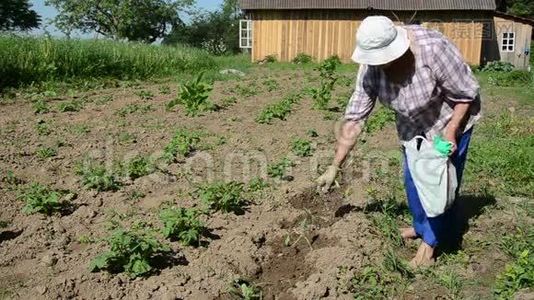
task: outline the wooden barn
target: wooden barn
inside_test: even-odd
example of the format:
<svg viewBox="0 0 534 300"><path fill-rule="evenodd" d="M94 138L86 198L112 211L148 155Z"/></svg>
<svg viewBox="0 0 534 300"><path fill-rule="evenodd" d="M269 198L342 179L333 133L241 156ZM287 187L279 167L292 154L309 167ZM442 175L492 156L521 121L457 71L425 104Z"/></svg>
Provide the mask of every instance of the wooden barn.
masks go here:
<svg viewBox="0 0 534 300"><path fill-rule="evenodd" d="M523 19L502 14L496 15L496 7L495 0L319 0L240 0L240 4L245 16L240 25L240 47L250 50L253 61L259 61L273 54L279 61L290 61L300 53L308 54L320 61L335 54L348 63L355 47L355 33L361 21L369 15L384 15L401 24L418 24L441 31L458 46L468 63L475 65L501 59L511 62L519 68L527 68L531 37L532 24Z"/></svg>

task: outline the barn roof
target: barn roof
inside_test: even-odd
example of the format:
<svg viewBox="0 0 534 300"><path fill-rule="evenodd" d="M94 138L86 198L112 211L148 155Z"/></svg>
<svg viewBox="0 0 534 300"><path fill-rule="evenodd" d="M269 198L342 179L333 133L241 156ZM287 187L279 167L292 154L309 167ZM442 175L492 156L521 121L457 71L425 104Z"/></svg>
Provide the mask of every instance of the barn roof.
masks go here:
<svg viewBox="0 0 534 300"><path fill-rule="evenodd" d="M496 10L496 5L495 0L239 0L241 9L245 10L274 9L278 10L297 9L365 9L388 10L405 10L403 11L425 10Z"/></svg>

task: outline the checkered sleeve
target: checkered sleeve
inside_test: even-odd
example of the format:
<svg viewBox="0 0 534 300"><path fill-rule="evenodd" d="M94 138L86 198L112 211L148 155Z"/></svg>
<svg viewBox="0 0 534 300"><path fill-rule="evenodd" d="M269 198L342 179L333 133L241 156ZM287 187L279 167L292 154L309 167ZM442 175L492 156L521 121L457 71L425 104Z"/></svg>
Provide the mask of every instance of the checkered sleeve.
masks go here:
<svg viewBox="0 0 534 300"><path fill-rule="evenodd" d="M446 98L454 102L471 102L475 100L479 94L480 87L469 66L464 61L461 54L456 46L451 42L445 38L441 38L443 39L434 46L434 62L433 71L436 77L438 83L444 90Z"/></svg>
<svg viewBox="0 0 534 300"><path fill-rule="evenodd" d="M345 112L345 120L354 121L365 121L371 112L375 104L377 96L376 89L377 84L376 80L376 76L373 76L373 72L365 65L361 65L358 72L355 89L350 99Z"/></svg>

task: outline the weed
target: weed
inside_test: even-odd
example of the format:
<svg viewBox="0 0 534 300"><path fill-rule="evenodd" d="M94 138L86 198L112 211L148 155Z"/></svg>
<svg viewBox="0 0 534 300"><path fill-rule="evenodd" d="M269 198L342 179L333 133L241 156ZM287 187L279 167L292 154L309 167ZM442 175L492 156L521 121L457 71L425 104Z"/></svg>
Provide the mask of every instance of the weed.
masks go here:
<svg viewBox="0 0 534 300"><path fill-rule="evenodd" d="M52 157L57 155L57 150L53 148L45 147L40 147L37 151L36 153L37 155L40 159L44 159Z"/></svg>
<svg viewBox="0 0 534 300"><path fill-rule="evenodd" d="M486 64L481 70L483 72L510 72L514 70L514 65L508 62L497 61L493 61Z"/></svg>
<svg viewBox="0 0 534 300"><path fill-rule="evenodd" d="M24 181L16 176L12 170L8 170L7 172L6 170L6 176L4 177L2 177L1 182L4 182L10 185L19 185L23 183L24 183Z"/></svg>
<svg viewBox="0 0 534 300"><path fill-rule="evenodd" d="M275 79L269 78L263 82L263 85L267 88L268 92L272 92L280 89L280 85L279 84Z"/></svg>
<svg viewBox="0 0 534 300"><path fill-rule="evenodd" d="M381 130L386 127L390 123L396 120L395 112L392 110L383 106L380 106L368 119L365 125L365 129L364 129L366 133L371 134L375 133Z"/></svg>
<svg viewBox="0 0 534 300"><path fill-rule="evenodd" d="M171 110L175 106L178 104L185 106L187 116L197 116L201 112L214 110L215 106L208 100L210 93L212 89L212 85L202 81L203 76L204 72L200 72L195 80L189 82L182 85L180 89L178 97L167 104L167 110Z"/></svg>
<svg viewBox="0 0 534 300"><path fill-rule="evenodd" d="M532 75L529 71L521 70L512 70L514 71L503 73L492 73L488 78L488 84L499 87L505 87L522 86L522 87L526 86L533 81Z"/></svg>
<svg viewBox="0 0 534 300"><path fill-rule="evenodd" d="M332 57L325 60L316 70L320 72L320 88L313 88L310 90L314 103L313 108L321 110L326 110L330 101L332 96L332 92L335 84L338 79L336 74L335 74L337 67L340 63L339 58L335 57Z"/></svg>
<svg viewBox="0 0 534 300"><path fill-rule="evenodd" d="M136 141L136 137L132 134L128 132L121 132L118 137L118 139L119 143L124 144L128 143L132 143Z"/></svg>
<svg viewBox="0 0 534 300"><path fill-rule="evenodd" d="M255 177L248 183L248 187L247 190L251 192L255 192L260 191L268 187L269 185L265 180L259 177Z"/></svg>
<svg viewBox="0 0 534 300"><path fill-rule="evenodd" d="M103 105L113 101L114 99L112 95L106 95L98 98L95 103L98 105Z"/></svg>
<svg viewBox="0 0 534 300"><path fill-rule="evenodd" d="M151 174L154 170L154 166L148 157L142 156L137 156L127 161L124 167L125 172L128 177L133 180Z"/></svg>
<svg viewBox="0 0 534 300"><path fill-rule="evenodd" d="M439 284L445 287L450 292L452 299L458 299L460 295L462 287L462 278L455 272L451 270L449 270L444 273L438 274L436 280Z"/></svg>
<svg viewBox="0 0 534 300"><path fill-rule="evenodd" d="M390 291L389 287L395 283L393 279L387 273L382 271L375 267L369 266L365 266L362 271L355 275L352 279L351 286L352 284L351 290L354 295L354 299L358 300L375 299L387 299L390 295Z"/></svg>
<svg viewBox="0 0 534 300"><path fill-rule="evenodd" d="M227 183L221 182L217 182L210 184L201 185L194 193L208 208L215 211L232 212L238 214L242 213L247 202L242 196L244 190L243 183L232 181Z"/></svg>
<svg viewBox="0 0 534 300"><path fill-rule="evenodd" d="M90 132L91 131L88 125L84 124L77 124L70 127L69 126L69 131L74 134L79 136L84 135Z"/></svg>
<svg viewBox="0 0 534 300"><path fill-rule="evenodd" d="M258 90L254 82L253 84L242 85L240 84L236 85L235 90L235 91L239 96L244 97L250 97L254 96L258 94Z"/></svg>
<svg viewBox="0 0 534 300"><path fill-rule="evenodd" d="M307 64L313 62L313 58L312 56L305 53L299 53L293 58L292 63L297 64Z"/></svg>
<svg viewBox="0 0 534 300"><path fill-rule="evenodd" d="M228 97L224 99L223 99L222 103L222 107L225 108L231 107L232 106L237 103L237 99L238 100L235 96L230 96L232 97Z"/></svg>
<svg viewBox="0 0 534 300"><path fill-rule="evenodd" d="M201 134L200 132L190 131L183 129L176 131L176 132L171 141L165 148L163 158L168 162L174 162L177 155L184 157L189 155L196 150L199 143Z"/></svg>
<svg viewBox="0 0 534 300"><path fill-rule="evenodd" d="M257 286L253 284L248 281L242 279L238 279L233 282L231 287L229 288L229 292L233 295L241 299L246 300L259 300L263 299L261 290Z"/></svg>
<svg viewBox="0 0 534 300"><path fill-rule="evenodd" d="M286 97L276 103L270 105L265 108L261 111L259 115L256 119L256 122L263 124L270 124L273 119L286 120L287 115L292 111L292 105L299 102L302 96L293 94Z"/></svg>
<svg viewBox="0 0 534 300"><path fill-rule="evenodd" d="M273 164L269 165L267 171L268 175L273 178L283 179L286 178L286 173L294 164L291 160L287 158L283 158L280 162Z"/></svg>
<svg viewBox="0 0 534 300"><path fill-rule="evenodd" d="M313 155L314 150L310 141L296 138L298 139L293 139L292 146L292 150L294 154L300 157L308 157Z"/></svg>
<svg viewBox="0 0 534 300"><path fill-rule="evenodd" d="M384 256L383 267L387 270L391 272L398 272L402 277L407 278L413 278L414 276L413 272L410 269L406 263L397 256L397 254L390 249L388 249L385 254Z"/></svg>
<svg viewBox="0 0 534 300"><path fill-rule="evenodd" d="M57 109L61 112L76 112L80 111L83 107L83 102L79 100L70 100L72 101L63 102L58 105Z"/></svg>
<svg viewBox="0 0 534 300"><path fill-rule="evenodd" d="M267 55L263 60L263 62L268 63L273 63L277 62L277 56L275 55Z"/></svg>
<svg viewBox="0 0 534 300"><path fill-rule="evenodd" d="M50 135L52 131L47 123L43 120L39 120L37 124L36 125L36 129L38 133L38 135L42 136L46 136Z"/></svg>
<svg viewBox="0 0 534 300"><path fill-rule="evenodd" d="M126 195L128 200L132 201L136 201L145 197L146 195L140 191L134 190L129 192Z"/></svg>
<svg viewBox="0 0 534 300"><path fill-rule="evenodd" d="M150 104L145 105L133 104L129 104L124 107L120 109L115 113L121 117L125 117L126 115L133 114L138 112L142 113L146 113L154 110Z"/></svg>
<svg viewBox="0 0 534 300"><path fill-rule="evenodd" d="M132 230L116 229L106 241L110 250L96 257L91 263L89 268L91 272L103 270L107 270L111 272L125 272L132 277L144 276L150 273L153 269L153 259L158 255L170 251L169 247L163 244L155 238L154 234L148 231L131 229Z"/></svg>
<svg viewBox="0 0 534 300"><path fill-rule="evenodd" d="M26 203L25 207L23 208L23 212L29 214L38 213L42 213L50 215L52 213L59 210L63 207L63 203L60 201L63 193L58 191L53 190L43 185L37 183L33 183L23 189L23 191L20 196Z"/></svg>
<svg viewBox="0 0 534 300"><path fill-rule="evenodd" d="M114 175L109 173L104 166L97 164L91 163L80 165L77 168L76 173L82 177L82 183L84 187L90 189L94 189L98 191L116 191L120 186L116 179Z"/></svg>
<svg viewBox="0 0 534 300"><path fill-rule="evenodd" d="M534 245L534 230L530 227L526 225L522 225L515 228L516 232L511 234L505 234L499 241L499 246L501 250L511 257L515 257L519 253L533 245Z"/></svg>
<svg viewBox="0 0 534 300"><path fill-rule="evenodd" d="M35 114L44 114L50 112L50 109L46 101L47 100L41 99L36 100L32 105Z"/></svg>
<svg viewBox="0 0 534 300"><path fill-rule="evenodd" d="M197 209L188 208L190 209L171 207L161 210L159 216L164 225L162 230L163 234L166 238L175 239L187 246L199 245L201 236L206 229L204 225L199 219L200 212Z"/></svg>
<svg viewBox="0 0 534 300"><path fill-rule="evenodd" d="M142 90L136 93L136 95L140 97L143 100L152 100L154 98L154 94L150 91Z"/></svg>
<svg viewBox="0 0 534 300"><path fill-rule="evenodd" d="M160 86L159 88L159 92L164 95L167 95L171 93L171 90L169 86Z"/></svg>
<svg viewBox="0 0 534 300"><path fill-rule="evenodd" d="M96 240L88 235L84 234L85 235L80 235L77 239L78 243L83 244L91 244L95 242L96 242Z"/></svg>
<svg viewBox="0 0 534 300"><path fill-rule="evenodd" d="M497 277L497 280L495 284L494 293L498 299L512 299L516 292L521 289L534 286L534 255L528 250L524 250L518 255L516 260L505 267L505 271Z"/></svg>
<svg viewBox="0 0 534 300"><path fill-rule="evenodd" d="M373 214L371 219L373 224L383 235L392 245L397 246L403 246L403 241L399 233L399 229L397 223L396 218L388 214L380 213L376 213L378 214Z"/></svg>

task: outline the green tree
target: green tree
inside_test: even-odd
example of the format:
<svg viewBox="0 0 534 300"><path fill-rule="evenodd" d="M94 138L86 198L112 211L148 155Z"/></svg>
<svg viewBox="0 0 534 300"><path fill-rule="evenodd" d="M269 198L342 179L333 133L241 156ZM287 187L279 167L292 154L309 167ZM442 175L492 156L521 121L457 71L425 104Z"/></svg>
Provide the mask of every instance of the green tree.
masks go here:
<svg viewBox="0 0 534 300"><path fill-rule="evenodd" d="M225 0L218 11L212 12L199 12L194 15L190 24L176 27L173 30L165 39L162 43L171 45L180 43L204 49L215 55L220 55L230 53L237 53L239 50L239 43L238 39L239 33L239 20L241 17L241 12L239 8L237 0Z"/></svg>
<svg viewBox="0 0 534 300"><path fill-rule="evenodd" d="M529 17L534 17L534 0L507 0L506 3L507 12L518 16Z"/></svg>
<svg viewBox="0 0 534 300"><path fill-rule="evenodd" d="M93 31L114 39L126 39L130 41L138 41L151 43L164 36L169 29L183 23L177 13L192 5L195 0L82 0L47 0L46 4L55 6L59 12L55 20L56 26L67 34L74 30L80 30L85 33Z"/></svg>
<svg viewBox="0 0 534 300"><path fill-rule="evenodd" d="M0 31L19 30L27 30L38 27L41 20L39 15L33 10L32 10L28 0L0 0Z"/></svg>

